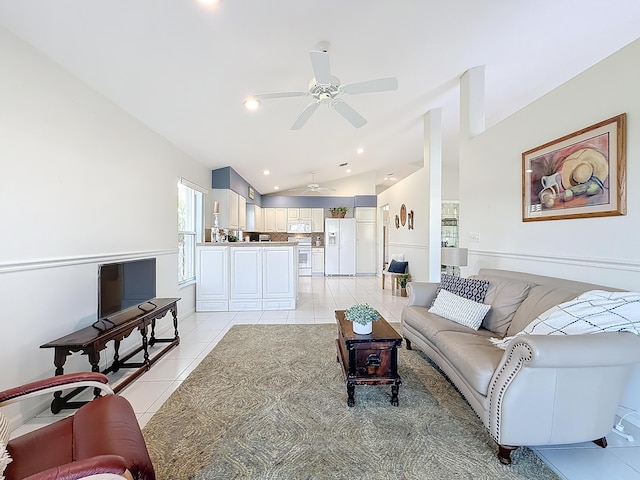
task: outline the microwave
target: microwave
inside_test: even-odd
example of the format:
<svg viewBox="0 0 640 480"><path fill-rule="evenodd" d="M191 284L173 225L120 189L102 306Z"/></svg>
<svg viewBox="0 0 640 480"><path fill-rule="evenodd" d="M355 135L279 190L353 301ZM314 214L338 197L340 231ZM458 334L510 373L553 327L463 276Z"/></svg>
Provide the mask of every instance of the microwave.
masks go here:
<svg viewBox="0 0 640 480"><path fill-rule="evenodd" d="M287 225L287 233L311 233L311 220L298 220L296 221L289 221Z"/></svg>

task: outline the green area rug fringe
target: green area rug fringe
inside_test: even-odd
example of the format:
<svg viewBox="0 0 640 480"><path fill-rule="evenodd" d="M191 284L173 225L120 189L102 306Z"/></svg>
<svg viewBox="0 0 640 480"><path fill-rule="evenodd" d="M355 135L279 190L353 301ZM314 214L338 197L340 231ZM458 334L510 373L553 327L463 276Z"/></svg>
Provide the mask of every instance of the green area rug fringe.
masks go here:
<svg viewBox="0 0 640 480"><path fill-rule="evenodd" d="M356 386L356 405L352 409L346 405L347 394L340 365L336 360L336 325L239 325L232 328L151 419L143 431L159 480L198 479L482 479L558 479L556 475L528 448L520 448L514 453L512 466L501 466L496 457L497 447L471 408L445 377L418 352L399 349L399 370L402 380L398 408L390 405L390 386Z"/></svg>

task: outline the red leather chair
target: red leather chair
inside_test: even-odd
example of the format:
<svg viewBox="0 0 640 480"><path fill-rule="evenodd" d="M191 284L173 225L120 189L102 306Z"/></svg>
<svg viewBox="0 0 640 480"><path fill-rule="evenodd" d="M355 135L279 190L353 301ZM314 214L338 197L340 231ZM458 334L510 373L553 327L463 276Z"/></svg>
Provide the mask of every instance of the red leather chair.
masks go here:
<svg viewBox="0 0 640 480"><path fill-rule="evenodd" d="M155 472L133 409L125 398L113 394L105 375L94 372L82 372L56 376L0 392L0 407L27 397L82 386L99 388L108 394L97 398L79 408L74 414L9 441L7 449L13 460L4 472L6 480L39 479L57 479L72 480L100 473L113 473L137 480L155 480Z"/></svg>

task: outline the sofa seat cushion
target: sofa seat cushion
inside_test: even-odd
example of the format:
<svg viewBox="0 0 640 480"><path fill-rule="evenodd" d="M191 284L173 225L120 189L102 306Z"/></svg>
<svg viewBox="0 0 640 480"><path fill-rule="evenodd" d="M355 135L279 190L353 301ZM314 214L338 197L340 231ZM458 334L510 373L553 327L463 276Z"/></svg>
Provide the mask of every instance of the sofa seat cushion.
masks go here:
<svg viewBox="0 0 640 480"><path fill-rule="evenodd" d="M504 350L496 347L486 335L478 335L478 332L472 333L449 331L442 331L436 334L436 345L442 354L471 387L483 396L487 395L490 381L496 369L504 354Z"/></svg>
<svg viewBox="0 0 640 480"><path fill-rule="evenodd" d="M488 337L495 336L495 333L482 329L476 330L434 314L429 313L426 307L419 306L408 306L403 309L401 321L419 332L430 342L435 345L436 341L436 333L443 331L452 331L484 336Z"/></svg>

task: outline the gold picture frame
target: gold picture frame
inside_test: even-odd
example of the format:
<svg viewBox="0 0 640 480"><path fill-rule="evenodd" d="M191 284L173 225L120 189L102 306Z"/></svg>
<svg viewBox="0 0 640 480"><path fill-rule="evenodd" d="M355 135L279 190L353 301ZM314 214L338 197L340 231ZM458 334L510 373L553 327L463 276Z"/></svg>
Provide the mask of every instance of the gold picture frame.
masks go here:
<svg viewBox="0 0 640 480"><path fill-rule="evenodd" d="M523 222L622 215L626 215L626 113L616 116L522 153L522 180Z"/></svg>

